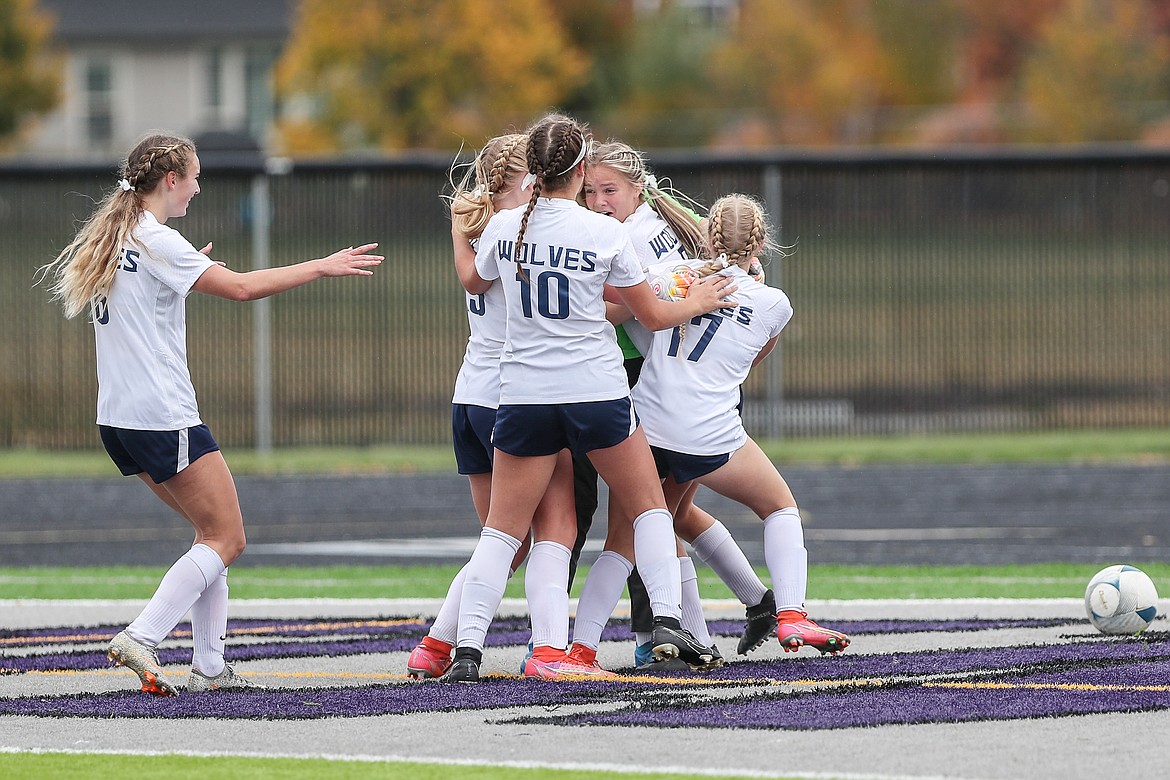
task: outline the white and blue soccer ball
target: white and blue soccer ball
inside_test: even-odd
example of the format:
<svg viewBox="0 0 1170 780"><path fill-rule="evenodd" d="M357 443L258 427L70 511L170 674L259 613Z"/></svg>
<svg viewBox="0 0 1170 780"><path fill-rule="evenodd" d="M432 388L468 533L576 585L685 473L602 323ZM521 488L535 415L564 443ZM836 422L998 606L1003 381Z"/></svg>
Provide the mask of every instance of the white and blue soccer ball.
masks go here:
<svg viewBox="0 0 1170 780"><path fill-rule="evenodd" d="M1151 578L1138 568L1128 565L1114 565L1101 570L1089 581L1085 594L1085 607L1089 621L1102 633L1113 635L1136 635L1145 630L1154 619L1157 613L1158 593Z"/></svg>

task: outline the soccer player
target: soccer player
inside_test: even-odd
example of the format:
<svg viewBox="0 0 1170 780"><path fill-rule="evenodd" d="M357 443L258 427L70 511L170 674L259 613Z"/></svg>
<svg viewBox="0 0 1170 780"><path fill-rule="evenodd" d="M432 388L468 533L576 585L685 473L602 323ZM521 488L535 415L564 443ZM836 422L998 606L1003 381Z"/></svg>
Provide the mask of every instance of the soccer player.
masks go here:
<svg viewBox="0 0 1170 780"><path fill-rule="evenodd" d="M584 198L589 209L617 219L628 232L644 269L661 263L673 268L705 253L705 236L700 227L700 217L667 189L662 188L639 152L623 142L611 141L596 145L587 162ZM651 642L652 618L644 586L629 560L628 539L621 539L624 525L619 521L590 573L579 602L574 634L577 655L595 653L605 624L620 595L621 577L625 574L631 602L631 628L636 635L635 666L644 669L678 668L677 660L663 662L653 657ZM701 559L707 560L749 609L744 643L754 648L774 630L775 607L771 592L765 588L729 534L713 548L704 543L716 537L711 533L694 549ZM683 594L683 625L704 644L712 644L703 615L695 567L680 545L677 549L682 574ZM577 458L574 463L578 518L578 552L596 504L596 471L591 472L587 460ZM617 327L630 385L635 386L643 363L642 350L649 345L650 333L633 319ZM689 496L677 507L676 527L682 513L697 513L689 522L711 527L719 521L694 505ZM611 498L611 515L623 513ZM592 489L591 504L584 500ZM582 517L583 510L589 511L585 522Z"/></svg>
<svg viewBox="0 0 1170 780"><path fill-rule="evenodd" d="M846 649L850 640L845 634L819 626L805 611L808 563L800 514L789 486L755 441L746 434L738 411L739 389L752 367L769 355L793 312L786 294L752 279L747 272L754 258L770 250L783 251L769 240L767 222L760 204L747 195L725 195L712 206L707 221L708 245L714 260L698 268L699 277L714 273L735 280L739 306L702 315L669 331L655 333L633 396L660 469L667 472L664 489L669 507L675 507L696 482L751 509L763 520L765 560L773 585L778 612L777 638L787 652L806 645L830 654ZM678 533L693 544L722 545L729 535L724 527L687 524L693 513L679 516ZM685 410L687 425L678 425L679 409ZM750 650L741 639L739 652Z"/></svg>
<svg viewBox="0 0 1170 780"><path fill-rule="evenodd" d="M457 275L477 292L465 293L470 334L461 367L456 379L452 404L453 443L459 472L468 476L472 498L482 526L486 521L490 504L493 448L491 440L500 394L500 359L504 346L505 313L502 286L497 283L481 284L474 276L475 245L491 217L498 211L515 208L527 202L527 189L520 186L527 171L527 136L511 133L487 141L451 198L453 248ZM553 581L575 535L571 459L567 450L560 452L549 488L536 509L533 525L539 532L529 555L527 542L520 546L509 568L513 573L528 555L525 580L533 629L533 648L547 647L564 641L559 638L560 616L568 611L568 592ZM456 576L426 637L414 648L407 661L408 674L419 679L441 676L449 667L458 629L458 613L466 572L466 565ZM570 672L570 661L562 658L550 664L525 660L523 671L537 677ZM596 674L592 669L578 669L577 673ZM559 644L559 656L564 656L564 644ZM541 657L551 654L547 650L538 650Z"/></svg>
<svg viewBox="0 0 1170 780"><path fill-rule="evenodd" d="M251 301L298 287L323 277L370 276L383 258L369 253L377 244L346 248L326 257L288 266L238 273L210 259L211 242L199 251L166 222L184 216L193 197L200 192L200 162L192 141L172 135L150 135L138 143L123 162L119 181L56 259L41 269L39 277L51 276L53 296L61 301L67 318L89 310L95 333L98 381L97 422L104 447L123 475L134 475L196 529L193 546L172 565L142 612L108 647L108 659L135 672L147 693L174 697L179 691L158 664L157 647L187 612L191 611L194 649L187 689L191 692L255 686L224 662L228 600L227 569L245 549L245 533L234 480L211 433L201 419L187 363L184 301L192 290L236 301Z"/></svg>

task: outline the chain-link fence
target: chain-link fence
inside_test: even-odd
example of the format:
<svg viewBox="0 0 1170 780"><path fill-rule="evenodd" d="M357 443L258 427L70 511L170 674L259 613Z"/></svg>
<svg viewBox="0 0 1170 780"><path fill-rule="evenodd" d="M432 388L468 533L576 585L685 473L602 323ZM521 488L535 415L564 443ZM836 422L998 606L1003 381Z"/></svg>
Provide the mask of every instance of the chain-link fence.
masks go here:
<svg viewBox="0 0 1170 780"><path fill-rule="evenodd" d="M848 435L920 431L1170 425L1170 154L1127 149L1076 153L776 154L732 158L703 153L650 154L655 173L705 206L726 192L745 192L763 199L792 255L767 265L769 283L787 290L796 312L776 351L744 387L748 429L760 436ZM388 260L373 278L325 280L257 304L242 305L193 294L188 300L189 355L204 418L225 445L441 444L449 440L449 396L467 335L462 297L453 272L444 203L449 160L441 157L300 164L277 175L204 157L202 187L187 216L172 223L197 246L214 240L214 257L244 271L261 255L272 265L295 262L365 241L379 241ZM113 166L72 168L0 165L0 360L0 446L93 447L96 382L90 324L66 320L32 281L35 269L54 257L114 178Z"/></svg>

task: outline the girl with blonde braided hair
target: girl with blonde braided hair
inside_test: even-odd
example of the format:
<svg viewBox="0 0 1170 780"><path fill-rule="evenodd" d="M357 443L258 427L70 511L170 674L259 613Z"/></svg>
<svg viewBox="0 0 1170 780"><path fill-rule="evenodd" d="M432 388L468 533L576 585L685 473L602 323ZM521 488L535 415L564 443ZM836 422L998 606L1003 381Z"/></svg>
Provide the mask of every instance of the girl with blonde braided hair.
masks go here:
<svg viewBox="0 0 1170 780"><path fill-rule="evenodd" d="M526 188L521 187L527 171L527 135L509 134L489 140L451 195L452 237L457 275L471 288L465 293L470 335L461 367L456 380L452 404L453 444L459 473L468 475L472 499L482 525L486 522L491 496L493 446L491 440L500 394L500 361L505 339L505 302L501 283L477 283L474 268L476 244L488 221L497 211L515 208L527 202ZM525 573L534 637L539 640L555 632L561 588L548 588L544 572L557 547L573 525L571 460L567 450L561 453L548 490L535 511L534 528L539 529ZM466 575L466 566L458 572L426 636L414 649L407 660L407 673L419 679L441 676L451 665L451 655L457 636L459 607ZM511 562L510 571L514 572L529 554L526 538Z"/></svg>
<svg viewBox="0 0 1170 780"><path fill-rule="evenodd" d="M462 594L456 653L452 665L440 679L449 682L478 681L486 631L502 598L509 565L532 526L537 506L547 491L562 449L589 456L609 486L632 510L636 548L656 613L656 651L702 665L711 659L710 651L681 628L679 606L681 586L670 517L646 442L635 416L612 325L605 318L605 288L608 283L647 327L664 328L734 303L724 299L735 288L725 279L695 285L685 302L662 302L651 292L629 238L614 221L578 205L590 140L587 129L569 117L552 114L535 123L528 134L528 176L534 187L526 207L497 212L481 236L475 259L476 277L464 282L469 292L476 292L479 284L498 281L504 290L507 326L500 368L500 403L493 432L494 455L491 502L485 527L467 568ZM563 613L555 635L533 637L534 655L527 661L525 675L546 678L577 676L581 665L595 666L595 659L573 659L567 654L569 545L576 531L570 524L568 541L550 554L547 584L566 590ZM569 661L568 675L560 674L562 661Z"/></svg>
<svg viewBox="0 0 1170 780"><path fill-rule="evenodd" d="M97 421L103 446L124 476L136 476L195 529L194 545L171 566L143 611L108 647L108 659L135 672L147 693L174 697L179 692L158 664L157 646L187 612L191 611L194 651L186 690L195 692L255 686L224 662L228 598L227 571L246 546L243 521L234 480L208 427L202 422L186 360L185 299L192 290L230 300L250 301L285 291L323 277L370 276L383 257L369 254L376 244L353 247L295 265L237 273L210 259L211 243L198 250L166 222L185 215L191 199L200 192L200 162L192 141L176 135L149 135L134 147L121 167L119 181L56 259L38 271L38 278L51 277L53 297L62 301L67 318L89 310L94 326L98 377Z"/></svg>
<svg viewBox="0 0 1170 780"><path fill-rule="evenodd" d="M588 209L615 218L629 234L644 270L652 267L683 268L690 279L697 278L688 264L708 254L702 217L689 207L695 202L660 182L647 166L642 154L625 143L611 140L595 146L587 161L583 200ZM630 562L629 539L622 534L626 524L613 520L623 512L610 494L610 530L604 551L591 569L578 606L573 643L596 651L606 621L619 599L623 582L630 592L631 628L637 639L634 658L635 667L663 671L678 663L656 661L651 651L653 617L642 578ZM731 545L739 554L733 564L721 565L724 557L711 560L716 570L728 583L750 583L736 588L748 609L748 624L741 646L753 647L775 627L752 616L772 611L770 596L736 545ZM598 502L597 473L586 458L574 459L574 478L578 531L570 572L585 542ZM613 306L610 310L624 358L624 365L630 385L636 385L643 362L642 351L650 342L651 334L635 320L619 321L629 313L622 307ZM680 543L675 550L683 573L683 625L705 645L711 644L698 591L696 568ZM680 505L680 513L697 512L709 525L718 521L688 501Z"/></svg>
<svg viewBox="0 0 1170 780"><path fill-rule="evenodd" d="M712 260L697 267L699 277L722 276L736 281L738 306L691 319L685 340L680 327L654 334L639 381L632 394L657 461L666 475L663 486L669 507L675 508L698 483L755 511L764 523L764 553L775 596L777 637L786 651L796 651L806 644L824 653L838 653L849 645L849 637L811 621L804 608L808 565L800 514L789 486L758 445L747 435L737 409L740 388L752 367L771 353L793 312L786 293L752 279L747 271L754 258L769 251L782 255L784 250L771 238L763 207L749 195L735 194L718 199L708 214L707 235ZM675 530L695 548L722 548L731 536L724 527L703 523L698 515L679 511ZM681 414L687 425L677 424Z"/></svg>

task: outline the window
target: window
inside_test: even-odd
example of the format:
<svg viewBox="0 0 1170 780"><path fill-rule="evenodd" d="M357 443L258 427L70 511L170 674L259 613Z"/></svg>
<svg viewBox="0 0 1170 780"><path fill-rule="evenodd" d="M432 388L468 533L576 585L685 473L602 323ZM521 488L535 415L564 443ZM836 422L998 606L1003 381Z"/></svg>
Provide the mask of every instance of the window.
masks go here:
<svg viewBox="0 0 1170 780"><path fill-rule="evenodd" d="M113 137L113 111L112 102L113 82L112 67L108 61L99 59L88 60L85 68L84 81L85 121L86 143L92 147L109 147Z"/></svg>

